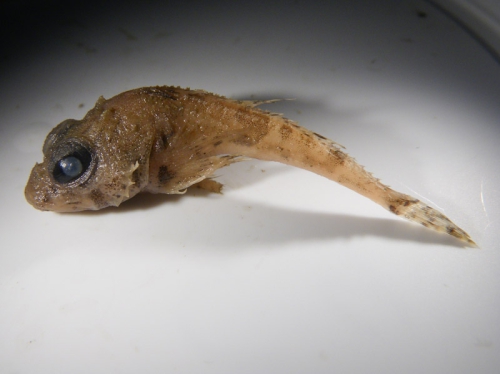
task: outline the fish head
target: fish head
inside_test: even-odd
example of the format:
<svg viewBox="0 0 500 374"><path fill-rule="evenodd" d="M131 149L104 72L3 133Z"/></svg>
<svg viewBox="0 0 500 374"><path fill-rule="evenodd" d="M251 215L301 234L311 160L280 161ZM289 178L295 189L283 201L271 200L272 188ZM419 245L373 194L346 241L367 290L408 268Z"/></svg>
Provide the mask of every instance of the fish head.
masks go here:
<svg viewBox="0 0 500 374"><path fill-rule="evenodd" d="M104 100L101 96L94 108L81 120L68 119L56 126L46 137L43 147L43 162L34 166L25 189L25 196L28 202L37 209L60 212L72 212L86 210L95 210L110 206L116 206L138 193L148 181L148 167L152 138L151 129L145 124L146 120L138 114L131 113L125 102Z"/></svg>

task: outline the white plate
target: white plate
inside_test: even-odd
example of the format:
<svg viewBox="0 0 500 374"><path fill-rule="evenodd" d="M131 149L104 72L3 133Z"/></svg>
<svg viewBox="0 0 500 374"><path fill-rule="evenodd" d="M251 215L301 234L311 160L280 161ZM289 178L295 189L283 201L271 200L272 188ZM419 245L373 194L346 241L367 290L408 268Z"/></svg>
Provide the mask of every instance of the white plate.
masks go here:
<svg viewBox="0 0 500 374"><path fill-rule="evenodd" d="M483 43L486 48L491 50L495 54L497 58L500 54L500 3L496 0L432 0L456 18L455 19L468 29L468 31L478 39L478 42Z"/></svg>

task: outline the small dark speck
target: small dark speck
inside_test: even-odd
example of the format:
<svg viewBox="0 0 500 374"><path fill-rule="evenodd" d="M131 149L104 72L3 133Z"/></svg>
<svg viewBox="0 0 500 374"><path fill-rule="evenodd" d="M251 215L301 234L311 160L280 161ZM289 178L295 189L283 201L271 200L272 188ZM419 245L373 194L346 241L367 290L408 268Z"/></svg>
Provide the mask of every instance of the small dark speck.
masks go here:
<svg viewBox="0 0 500 374"><path fill-rule="evenodd" d="M401 41L405 43L411 44L415 41L411 38L402 38Z"/></svg>
<svg viewBox="0 0 500 374"><path fill-rule="evenodd" d="M423 19L426 18L428 14L426 13L428 12L418 10L417 13L416 11L418 17Z"/></svg>
<svg viewBox="0 0 500 374"><path fill-rule="evenodd" d="M80 109L84 107L84 103L80 103L78 106L79 109L80 107Z"/></svg>
<svg viewBox="0 0 500 374"><path fill-rule="evenodd" d="M157 32L153 37L154 40L165 39L163 38L168 38L171 34L167 32Z"/></svg>
<svg viewBox="0 0 500 374"><path fill-rule="evenodd" d="M76 45L79 48L84 50L86 54L91 54L97 52L97 49L93 47L91 47L82 42L77 42Z"/></svg>
<svg viewBox="0 0 500 374"><path fill-rule="evenodd" d="M127 30L125 28L121 28L121 27L117 29L121 32L121 33L125 35L128 41L133 41L137 40L136 36L135 36Z"/></svg>
<svg viewBox="0 0 500 374"><path fill-rule="evenodd" d="M323 136L317 133L314 133L314 135L317 135L315 136L321 139L325 140L327 139Z"/></svg>
<svg viewBox="0 0 500 374"><path fill-rule="evenodd" d="M375 58L371 60L370 63L371 64L375 64L377 61L377 59Z"/></svg>

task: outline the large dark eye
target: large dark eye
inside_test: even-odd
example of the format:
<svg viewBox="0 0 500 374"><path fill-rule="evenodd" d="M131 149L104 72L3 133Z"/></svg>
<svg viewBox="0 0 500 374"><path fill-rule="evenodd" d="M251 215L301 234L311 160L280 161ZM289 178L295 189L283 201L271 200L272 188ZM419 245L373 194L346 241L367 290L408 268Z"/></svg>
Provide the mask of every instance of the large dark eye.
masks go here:
<svg viewBox="0 0 500 374"><path fill-rule="evenodd" d="M56 151L54 155L52 171L52 175L55 181L62 184L67 184L77 180L84 176L88 176L92 165L93 165L93 157L90 151L80 143L70 142L65 144Z"/></svg>

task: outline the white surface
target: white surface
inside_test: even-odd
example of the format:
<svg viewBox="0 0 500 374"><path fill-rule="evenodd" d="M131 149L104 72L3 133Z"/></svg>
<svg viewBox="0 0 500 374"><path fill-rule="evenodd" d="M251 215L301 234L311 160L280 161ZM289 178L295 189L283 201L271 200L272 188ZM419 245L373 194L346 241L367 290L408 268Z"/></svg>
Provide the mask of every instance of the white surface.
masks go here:
<svg viewBox="0 0 500 374"><path fill-rule="evenodd" d="M498 59L500 55L500 2L497 0L431 0L435 3L439 5L452 14L482 42L486 47L490 49L495 53Z"/></svg>
<svg viewBox="0 0 500 374"><path fill-rule="evenodd" d="M472 37L426 1L378 1L344 0L325 7L301 2L268 5L234 2L197 7L186 5L99 6L87 3L76 11L58 7L35 11L40 19L17 23L27 16L22 12L10 16L11 45L2 51L0 118L1 243L0 258L0 373L334 373L495 373L500 365L500 244L499 173L500 66ZM100 95L109 97L127 89L156 84L191 86L238 98L296 97L271 108L340 143L374 174L393 187L431 202L472 235L482 249L463 249L454 240L399 219L369 201L336 184L309 173L276 164L245 162L220 171L220 179L226 186L224 196L208 195L196 190L182 196L139 196L119 208L93 213L63 215L36 211L24 201L23 190L32 165L41 159L42 141L53 126L67 118L81 118Z"/></svg>

